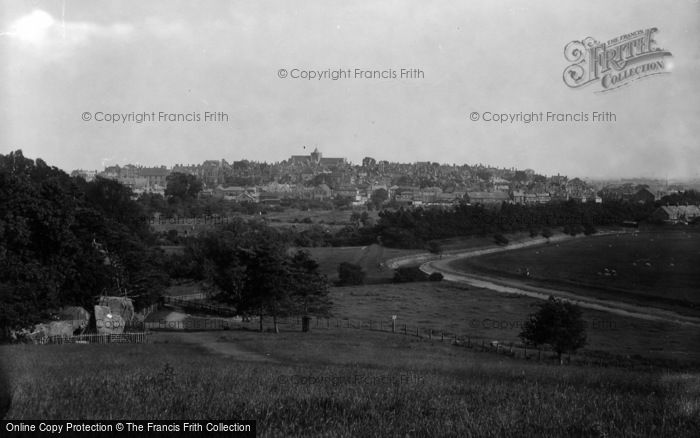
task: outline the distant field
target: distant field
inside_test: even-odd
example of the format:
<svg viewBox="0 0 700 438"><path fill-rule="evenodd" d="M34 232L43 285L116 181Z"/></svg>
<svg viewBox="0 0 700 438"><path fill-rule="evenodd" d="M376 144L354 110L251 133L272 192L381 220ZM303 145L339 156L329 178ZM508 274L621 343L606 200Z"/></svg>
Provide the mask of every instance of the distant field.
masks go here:
<svg viewBox="0 0 700 438"><path fill-rule="evenodd" d="M423 252L425 250L405 250L388 248L375 244L362 247L328 247L300 248L310 253L315 260L319 263L321 272L328 276L329 280L334 281L338 279L338 267L340 263L345 262L353 263L359 265L367 273L367 282L375 282L390 281L393 277L394 271L380 264L392 258Z"/></svg>
<svg viewBox="0 0 700 438"><path fill-rule="evenodd" d="M360 265L367 274L368 282L383 282L390 281L393 277L393 270L379 264L391 259L422 253L426 253L427 249L403 249L389 248L375 244L367 246L359 247L328 247L300 248L309 252L317 261L320 265L321 271L333 281L337 280L337 273L338 265L343 262L348 262ZM483 237L476 236L472 237L460 237L439 241L443 252L463 250L474 248L493 246L495 241L492 236ZM512 241L526 240L530 237L527 233L516 233L507 236Z"/></svg>
<svg viewBox="0 0 700 438"><path fill-rule="evenodd" d="M697 436L700 380L697 375L686 373L563 366L519 360L396 335L348 330L339 332L286 333L278 335L247 332L211 333L211 341L235 345L233 352L244 347L265 356L265 361L255 361L254 355L216 354L175 337L156 335L154 345L108 345L0 346L4 383L0 390L12 396L7 419L106 419L110 418L187 420L192 419L257 419L259 437L278 436L505 436Z"/></svg>
<svg viewBox="0 0 700 438"><path fill-rule="evenodd" d="M516 342L523 323L541 301L529 297L505 294L448 283L423 282L419 283L371 285L352 287L337 287L332 289L331 296L334 303L333 312L340 316L356 319L382 321L385 327L389 325L392 315L396 315L399 328L405 323L412 327L417 324L422 328L435 330L436 335L442 330L455 333L505 342ZM584 308L584 318L588 325L588 344L585 350L596 350L619 354L692 361L700 362L700 330L696 327L619 316Z"/></svg>
<svg viewBox="0 0 700 438"><path fill-rule="evenodd" d="M610 236L603 236L489 255L476 258L457 261L453 264L455 268L493 273L525 279L523 273L529 269L531 281L571 287L582 293L592 293L604 298L639 301L687 307L700 305L700 231L694 228L657 230Z"/></svg>

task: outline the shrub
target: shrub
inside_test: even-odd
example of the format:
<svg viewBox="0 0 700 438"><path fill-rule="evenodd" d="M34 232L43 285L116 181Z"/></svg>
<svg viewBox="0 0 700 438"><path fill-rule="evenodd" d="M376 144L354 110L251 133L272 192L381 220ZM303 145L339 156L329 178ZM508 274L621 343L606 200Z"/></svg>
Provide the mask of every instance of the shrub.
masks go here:
<svg viewBox="0 0 700 438"><path fill-rule="evenodd" d="M401 267L396 269L393 278L393 282L398 283L412 282L425 281L429 278L427 274L421 271L419 267L415 266L416 267Z"/></svg>
<svg viewBox="0 0 700 438"><path fill-rule="evenodd" d="M442 281L444 277L441 273L437 272L434 272L430 274L428 278L429 281Z"/></svg>
<svg viewBox="0 0 700 438"><path fill-rule="evenodd" d="M339 264L338 271L339 278L338 285L360 285L364 284L366 274L359 265L354 264L347 262L343 262Z"/></svg>
<svg viewBox="0 0 700 438"><path fill-rule="evenodd" d="M497 244L502 245L507 245L509 242L509 240L502 234L499 233L494 235L494 239Z"/></svg>

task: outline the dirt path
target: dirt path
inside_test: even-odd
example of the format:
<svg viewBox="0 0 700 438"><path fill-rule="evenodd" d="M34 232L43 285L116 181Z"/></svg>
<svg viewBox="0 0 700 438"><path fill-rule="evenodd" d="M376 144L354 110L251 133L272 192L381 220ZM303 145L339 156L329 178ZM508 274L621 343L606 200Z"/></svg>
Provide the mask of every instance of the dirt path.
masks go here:
<svg viewBox="0 0 700 438"><path fill-rule="evenodd" d="M179 341L188 344L192 344L200 346L213 353L231 357L242 361L259 362L275 362L273 359L265 355L244 349L230 341L220 340L221 331L189 332L177 331L179 332L161 332L156 336L173 341Z"/></svg>
<svg viewBox="0 0 700 438"><path fill-rule="evenodd" d="M421 264L421 270L429 274L433 272L439 272L443 274L445 280L469 284L475 287L488 289L503 293L518 294L540 299L547 299L551 294L586 308L606 312L618 315L648 320L660 321L700 327L700 318L683 315L671 311L616 301L598 299L552 288L528 285L521 281L490 276L478 275L456 270L448 266L452 262L459 259L474 257L485 254L522 248L523 244L510 247L504 247L489 249L480 249L453 254L444 257L440 260L427 261ZM416 262L424 261L417 257Z"/></svg>

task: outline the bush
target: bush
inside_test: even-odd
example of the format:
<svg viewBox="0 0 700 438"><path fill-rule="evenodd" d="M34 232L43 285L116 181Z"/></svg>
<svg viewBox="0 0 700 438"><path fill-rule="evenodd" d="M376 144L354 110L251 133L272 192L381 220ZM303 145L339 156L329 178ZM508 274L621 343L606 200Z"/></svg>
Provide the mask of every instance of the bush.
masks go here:
<svg viewBox="0 0 700 438"><path fill-rule="evenodd" d="M584 228L579 224L570 224L572 225L567 225L563 227L563 232L568 235L575 236L584 232Z"/></svg>
<svg viewBox="0 0 700 438"><path fill-rule="evenodd" d="M428 278L429 281L442 281L444 277L441 273L437 272L434 272L430 274Z"/></svg>
<svg viewBox="0 0 700 438"><path fill-rule="evenodd" d="M421 271L419 267L401 267L397 269L396 268L393 279L393 282L398 283L412 282L425 281L429 278L427 274Z"/></svg>
<svg viewBox="0 0 700 438"><path fill-rule="evenodd" d="M366 274L359 265L354 264L347 262L341 262L338 268L338 272L339 278L338 285L360 285L364 284Z"/></svg>
<svg viewBox="0 0 700 438"><path fill-rule="evenodd" d="M553 236L553 232L548 228L544 228L542 231L541 235L545 238L548 239Z"/></svg>
<svg viewBox="0 0 700 438"><path fill-rule="evenodd" d="M592 224L588 223L584 225L584 231L583 231L586 236L596 234L597 232L597 230Z"/></svg>
<svg viewBox="0 0 700 438"><path fill-rule="evenodd" d="M494 239L497 244L502 245L507 245L509 242L509 240L502 234L499 233L494 235Z"/></svg>

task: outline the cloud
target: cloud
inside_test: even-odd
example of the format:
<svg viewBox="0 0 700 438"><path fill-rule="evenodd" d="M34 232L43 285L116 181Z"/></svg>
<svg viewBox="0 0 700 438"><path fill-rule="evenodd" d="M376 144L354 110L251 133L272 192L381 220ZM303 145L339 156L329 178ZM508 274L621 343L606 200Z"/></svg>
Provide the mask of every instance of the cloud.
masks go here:
<svg viewBox="0 0 700 438"><path fill-rule="evenodd" d="M76 22L57 20L45 11L41 10L36 10L15 20L10 26L9 30L1 34L15 40L24 48L31 46L37 49L63 49L86 44L97 39L122 39L127 38L133 33L134 29L132 25L123 23L117 23L106 25L88 22Z"/></svg>

